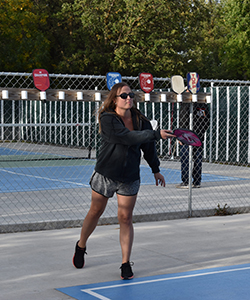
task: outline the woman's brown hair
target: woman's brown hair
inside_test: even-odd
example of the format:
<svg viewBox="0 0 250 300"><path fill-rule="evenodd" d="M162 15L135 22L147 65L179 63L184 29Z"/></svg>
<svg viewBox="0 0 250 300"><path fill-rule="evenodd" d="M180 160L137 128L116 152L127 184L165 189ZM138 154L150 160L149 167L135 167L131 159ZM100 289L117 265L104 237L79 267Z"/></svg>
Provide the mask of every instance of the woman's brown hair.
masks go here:
<svg viewBox="0 0 250 300"><path fill-rule="evenodd" d="M124 88L122 87L126 86L130 88L128 84L124 82L121 82L114 85L107 96L107 97L103 103L100 107L98 111L99 127L99 133L101 130L101 126L100 117L102 112L108 112L116 114L115 109L115 101L114 101L117 95L119 89ZM142 115L138 109L136 107L136 101L134 97L133 102L133 107L130 109L132 109L136 112L137 116L138 121L139 119L139 117L142 116Z"/></svg>

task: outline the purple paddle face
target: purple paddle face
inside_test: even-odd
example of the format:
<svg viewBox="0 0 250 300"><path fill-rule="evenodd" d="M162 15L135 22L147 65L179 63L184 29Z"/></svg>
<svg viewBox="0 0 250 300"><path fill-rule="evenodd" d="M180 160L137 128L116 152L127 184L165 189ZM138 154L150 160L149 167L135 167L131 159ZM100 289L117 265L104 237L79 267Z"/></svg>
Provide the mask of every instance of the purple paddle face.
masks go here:
<svg viewBox="0 0 250 300"><path fill-rule="evenodd" d="M186 129L178 128L173 131L173 133L177 138L178 140L184 144L190 145L193 146L199 147L203 144L202 143L200 139L196 133L190 130Z"/></svg>

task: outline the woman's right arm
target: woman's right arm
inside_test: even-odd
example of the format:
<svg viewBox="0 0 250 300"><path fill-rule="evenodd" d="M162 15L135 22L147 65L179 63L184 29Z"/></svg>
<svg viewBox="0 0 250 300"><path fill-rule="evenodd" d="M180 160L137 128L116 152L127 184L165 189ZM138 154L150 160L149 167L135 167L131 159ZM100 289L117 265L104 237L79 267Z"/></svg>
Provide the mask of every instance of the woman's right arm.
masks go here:
<svg viewBox="0 0 250 300"><path fill-rule="evenodd" d="M159 130L156 131L148 129L141 131L136 131L138 130L131 131L125 127L121 120L115 116L107 114L101 117L102 137L106 140L111 143L118 143L127 145L131 145L140 144L157 140L159 140L164 137L168 134L164 130L162 131L163 137L161 135L161 131Z"/></svg>

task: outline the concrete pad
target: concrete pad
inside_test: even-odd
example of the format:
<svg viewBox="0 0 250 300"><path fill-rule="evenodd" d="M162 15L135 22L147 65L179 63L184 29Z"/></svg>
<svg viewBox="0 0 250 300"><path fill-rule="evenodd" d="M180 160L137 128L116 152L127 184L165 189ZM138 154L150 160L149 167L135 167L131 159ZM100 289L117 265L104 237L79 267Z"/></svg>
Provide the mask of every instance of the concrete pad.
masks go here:
<svg viewBox="0 0 250 300"><path fill-rule="evenodd" d="M120 280L120 274L121 254L119 242L119 225L109 225L107 226L98 226L88 242L87 249L86 263L84 268L79 270L73 267L72 260L75 244L79 238L80 228L1 234L0 255L0 281L1 299L10 300L16 299L21 300L64 300L72 298L56 290L58 288L103 282ZM133 270L136 278L157 275L170 274L208 268L246 264L250 262L250 248L249 233L250 229L249 214L229 216L175 220L134 224L135 230L135 238L131 260L135 263Z"/></svg>

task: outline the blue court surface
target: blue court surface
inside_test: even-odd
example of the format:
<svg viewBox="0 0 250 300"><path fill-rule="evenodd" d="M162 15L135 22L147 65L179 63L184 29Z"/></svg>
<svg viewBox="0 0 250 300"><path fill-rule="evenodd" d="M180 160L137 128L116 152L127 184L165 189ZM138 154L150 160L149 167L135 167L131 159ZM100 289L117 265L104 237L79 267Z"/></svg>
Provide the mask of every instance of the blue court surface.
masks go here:
<svg viewBox="0 0 250 300"><path fill-rule="evenodd" d="M89 180L94 169L94 165L89 165L85 166L56 166L40 167L0 168L0 180L1 188L0 192L4 193L13 192L17 192L35 190L52 190L66 188L80 188L89 187ZM164 176L167 184L175 184L180 182L181 175L180 170L170 169L163 169L162 167L161 172ZM204 173L202 176L202 182L223 181L229 181L246 180L246 178L233 177L229 176L223 176ZM141 185L154 185L155 181L150 168L146 166L141 166Z"/></svg>
<svg viewBox="0 0 250 300"><path fill-rule="evenodd" d="M6 156L10 157L13 156L29 156L27 157L34 156L46 156L48 155L52 157L71 157L69 156L68 156L57 154L56 155L51 153L52 154L47 154L47 155L43 153L39 152L34 152L19 150L15 149L11 149L2 147L0 149L0 155L3 156L7 157Z"/></svg>
<svg viewBox="0 0 250 300"><path fill-rule="evenodd" d="M93 300L97 299L106 300L139 300L137 299L150 300L154 299L161 300L245 300L249 300L250 294L250 286L249 282L250 274L250 264L241 265L193 271L181 273L140 278L136 278L128 281L123 280L71 287L59 288L57 290L76 299Z"/></svg>
<svg viewBox="0 0 250 300"><path fill-rule="evenodd" d="M86 159L79 160L79 166L77 160L75 160L70 165L69 161L59 161L52 160L64 156L51 153L44 154L36 152L32 152L10 149L2 147L0 150L0 154L3 159L2 167L0 166L0 193L5 193L31 191L64 189L81 188L89 187L89 181L94 169L95 161ZM161 172L164 176L167 184L176 184L180 182L181 178L181 170L175 169L161 168ZM247 180L247 178L243 178L227 176L223 176L205 173L202 173L202 182L210 182ZM141 164L141 185L155 185L155 180L149 167ZM36 160L40 154L41 158L53 159L41 161L39 166L37 166L35 161L19 162L21 161L17 161L26 155ZM13 166L8 166L8 162L4 162L5 158L16 158L17 160L16 165L10 162ZM18 163L21 163L19 167L16 167Z"/></svg>
<svg viewBox="0 0 250 300"><path fill-rule="evenodd" d="M71 188L82 188L89 187L89 181L94 168L94 164L90 165L52 166L26 167L0 168L0 183L1 187L0 192L2 193L19 192L35 190L35 191L44 190L51 190ZM164 176L167 184L175 184L180 182L181 174L180 170L174 169L167 169L161 168L161 172ZM232 181L245 180L248 178L243 178L227 176L223 176L205 173L202 173L202 181L207 182ZM141 185L154 185L155 181L150 168L143 165L141 167Z"/></svg>

